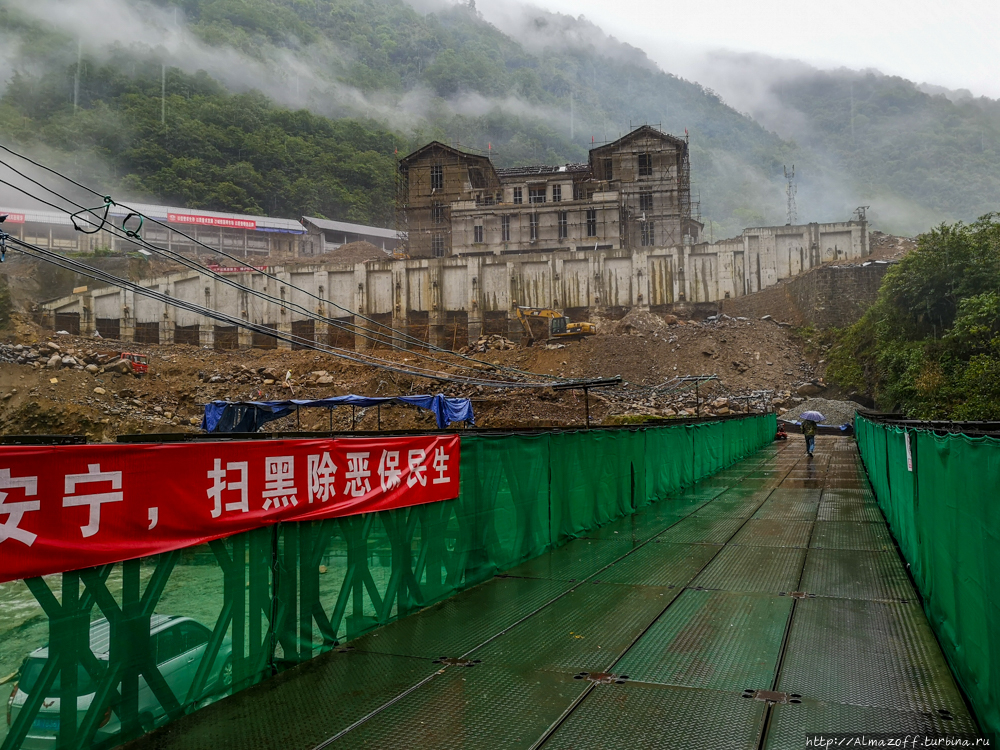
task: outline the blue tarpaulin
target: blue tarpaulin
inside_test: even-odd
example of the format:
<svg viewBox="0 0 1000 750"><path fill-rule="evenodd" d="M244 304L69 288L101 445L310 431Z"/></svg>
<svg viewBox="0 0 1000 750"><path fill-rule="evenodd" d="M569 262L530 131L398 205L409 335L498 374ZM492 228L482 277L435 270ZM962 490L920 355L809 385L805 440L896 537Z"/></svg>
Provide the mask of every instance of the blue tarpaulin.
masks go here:
<svg viewBox="0 0 1000 750"><path fill-rule="evenodd" d="M209 432L256 432L265 424L293 413L297 408L308 407L329 408L341 406L356 406L365 408L387 403L411 405L431 411L435 416L439 429L444 429L451 423L463 421L475 425L471 401L465 398L452 398L439 394L432 396L428 395L387 397L370 397L351 395L320 399L234 402L216 401L206 404L201 428Z"/></svg>

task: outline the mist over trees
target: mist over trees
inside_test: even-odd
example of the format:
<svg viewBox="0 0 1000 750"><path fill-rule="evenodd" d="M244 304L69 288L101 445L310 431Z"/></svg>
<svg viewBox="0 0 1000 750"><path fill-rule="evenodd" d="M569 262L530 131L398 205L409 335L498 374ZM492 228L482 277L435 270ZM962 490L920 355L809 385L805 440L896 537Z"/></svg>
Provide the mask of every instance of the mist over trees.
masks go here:
<svg viewBox="0 0 1000 750"><path fill-rule="evenodd" d="M919 238L918 247L887 272L876 303L857 324L843 332L831 358L830 375L843 387L874 395L878 406L886 411L900 411L913 418L975 420L1000 418L1000 215L990 214L971 224L942 225Z"/></svg>
<svg viewBox="0 0 1000 750"><path fill-rule="evenodd" d="M618 42L585 20L512 5L501 29L487 22L473 5L442 5L426 13L400 0L61 0L6 0L0 8L0 133L129 196L188 206L289 216L307 214L391 226L395 156L433 139L490 150L498 166L585 161L591 143L612 139L645 121L677 135L690 132L693 184L711 238L734 235L746 226L785 223L783 165L797 164L799 221L845 220L856 205L867 204L877 226L890 231L919 232L942 220L969 220L1000 202L996 103L928 94L909 82L870 74L801 70L761 75L757 109L740 101L735 109L713 91L658 69L641 50Z"/></svg>

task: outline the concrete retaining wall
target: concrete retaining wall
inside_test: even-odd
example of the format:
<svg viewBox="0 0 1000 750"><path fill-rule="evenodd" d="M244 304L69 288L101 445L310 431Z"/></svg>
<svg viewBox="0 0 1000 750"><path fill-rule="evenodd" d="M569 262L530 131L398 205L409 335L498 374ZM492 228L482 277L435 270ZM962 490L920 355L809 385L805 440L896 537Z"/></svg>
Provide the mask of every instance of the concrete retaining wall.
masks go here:
<svg viewBox="0 0 1000 750"><path fill-rule="evenodd" d="M355 312L387 322L400 332L416 327L435 345L461 347L467 343L460 330L473 341L481 335L485 318L493 331L504 326L511 335L520 331L512 312L516 305L573 310L578 318L593 309L622 310L637 307L666 312L675 305L698 306L720 300L739 298L828 261L868 256L867 227L862 221L846 223L747 229L741 237L716 243L638 251L597 250L376 261L349 266L326 264L273 269L273 274L297 289L252 272L227 274L226 278L272 295L277 301L269 303L228 285L222 280L190 272L144 281L143 285L175 298L210 307L246 321L290 333L294 322L309 319L296 305L328 318L344 318ZM82 333L94 331L97 319L119 318L122 339L132 341L137 323L158 325L161 344L177 340L176 328L184 328L182 339L190 340L195 325L201 346L215 346L213 320L115 288L102 288L56 300L42 306L48 318L78 314ZM317 321L313 334L315 341L329 342L336 331ZM239 345L251 346L251 333L240 330ZM367 348L372 344L357 336L354 346Z"/></svg>

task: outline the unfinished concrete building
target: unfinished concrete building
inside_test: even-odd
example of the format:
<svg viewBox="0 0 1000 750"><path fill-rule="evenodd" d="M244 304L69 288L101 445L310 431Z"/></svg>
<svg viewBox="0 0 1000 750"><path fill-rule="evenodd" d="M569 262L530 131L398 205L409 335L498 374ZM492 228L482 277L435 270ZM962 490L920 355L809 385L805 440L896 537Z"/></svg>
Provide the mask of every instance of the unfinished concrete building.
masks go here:
<svg viewBox="0 0 1000 750"><path fill-rule="evenodd" d="M702 226L696 217L690 193L690 167L687 141L664 133L644 125L614 142L591 149L588 163L496 169L488 157L433 142L400 160L397 215L401 232L407 233L410 257L444 257L454 255L507 254L562 251L613 250L677 246L696 243Z"/></svg>

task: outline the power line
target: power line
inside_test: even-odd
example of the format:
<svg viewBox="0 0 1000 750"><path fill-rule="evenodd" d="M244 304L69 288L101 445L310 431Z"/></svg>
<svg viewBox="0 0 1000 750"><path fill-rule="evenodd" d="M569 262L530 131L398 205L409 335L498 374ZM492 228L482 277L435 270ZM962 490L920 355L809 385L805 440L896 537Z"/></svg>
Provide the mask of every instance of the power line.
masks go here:
<svg viewBox="0 0 1000 750"><path fill-rule="evenodd" d="M123 227L135 214L130 214L124 219L122 230L108 220L107 214L111 204L106 204L103 216L95 213L101 208L92 209L86 208L31 178L0 160L2 164L21 176L63 200L82 210L72 214L66 209L39 197L8 181L0 179L0 183L10 187L37 201L70 215L77 230L92 234L102 229L116 236L152 250L173 260L198 273L218 280L232 287L280 307L289 307L310 318L377 343L387 343L391 347L447 367L459 367L463 369L480 371L484 368L491 370L507 370L522 375L528 375L558 381L557 377L544 374L537 374L490 364L471 358L462 358L475 363L477 366L448 362L417 351L405 349L385 340L380 334L370 335L349 330L337 321L318 314L289 300L282 299L239 283L233 279L201 266L177 252L154 245L139 236L137 231L128 230ZM75 217L87 211L100 222L92 232L86 232L75 222ZM91 218L83 218L91 227L95 226ZM377 361L385 361L370 355L362 355L371 357ZM266 326L265 331L274 331Z"/></svg>
<svg viewBox="0 0 1000 750"><path fill-rule="evenodd" d="M26 254L79 274L132 292L196 314L279 339L359 364L414 377L465 385L506 388L532 388L549 387L549 382L528 382L484 380L445 374L420 368L399 367L387 361L361 354L348 354L343 350L317 343L292 334L286 334L261 325L251 323L200 305L163 294L48 250L9 236L6 240L16 245Z"/></svg>
<svg viewBox="0 0 1000 750"><path fill-rule="evenodd" d="M82 189L102 198L105 202L105 214L102 218L93 213L96 209L88 209L25 175L6 162L0 161L3 165L54 195L65 201L82 209L89 212L102 221L98 231L106 224L111 205L117 205L129 212L122 224L133 216L147 220L192 242L212 252L227 258L239 264L243 264L243 259L210 246L171 226L152 217L148 217L124 203L116 203L110 195L105 195L43 164L0 144L1 149ZM261 271L262 275L324 304L328 304L348 314L388 330L390 346L402 349L393 344L398 333L401 341L415 344L420 347L447 354L466 361L473 362L480 366L484 364L481 360L463 355L426 342L408 334L401 334L385 324L336 303L331 300L326 300L272 274ZM540 377L556 380L553 376L535 373L501 365L493 365L493 369L513 372L522 376ZM46 201L41 201L64 212L67 211ZM348 324L355 328L362 328L353 323ZM282 306L290 306L286 303L281 302ZM143 239L136 233L136 239ZM10 186L25 192L16 186ZM329 325L331 319L326 319Z"/></svg>

